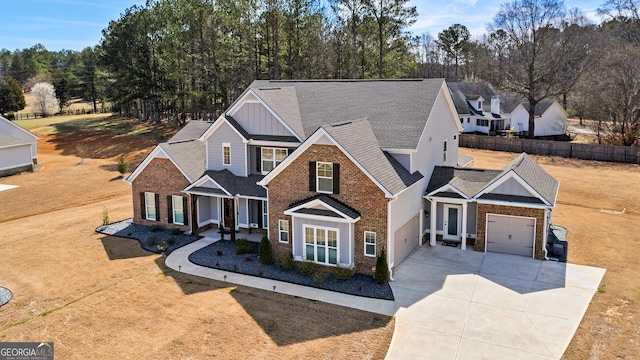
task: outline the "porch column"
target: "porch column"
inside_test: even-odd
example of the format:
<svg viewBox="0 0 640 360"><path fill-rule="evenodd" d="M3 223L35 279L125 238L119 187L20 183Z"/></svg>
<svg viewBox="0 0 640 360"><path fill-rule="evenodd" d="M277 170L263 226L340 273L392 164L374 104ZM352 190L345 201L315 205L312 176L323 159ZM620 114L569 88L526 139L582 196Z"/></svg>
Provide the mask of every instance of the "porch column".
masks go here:
<svg viewBox="0 0 640 360"><path fill-rule="evenodd" d="M191 231L192 235L197 233L198 225L197 203L197 195L190 194L191 204Z"/></svg>
<svg viewBox="0 0 640 360"><path fill-rule="evenodd" d="M462 212L461 241L461 248L462 250L466 250L467 225L467 219L468 207L466 202L463 202L462 207Z"/></svg>
<svg viewBox="0 0 640 360"><path fill-rule="evenodd" d="M419 212L419 229L418 246L422 246L422 238L424 234L424 215L425 213L424 208L421 208Z"/></svg>
<svg viewBox="0 0 640 360"><path fill-rule="evenodd" d="M436 246L436 230L437 208L437 204L436 200L432 198L433 199L430 199L431 204L430 211L430 246Z"/></svg>

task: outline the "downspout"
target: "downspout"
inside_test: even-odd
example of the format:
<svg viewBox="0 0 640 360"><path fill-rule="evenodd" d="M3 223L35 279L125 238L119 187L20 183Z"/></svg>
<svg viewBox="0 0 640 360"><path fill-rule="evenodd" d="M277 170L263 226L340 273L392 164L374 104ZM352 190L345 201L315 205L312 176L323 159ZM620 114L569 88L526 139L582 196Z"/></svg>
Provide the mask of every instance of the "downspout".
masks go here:
<svg viewBox="0 0 640 360"><path fill-rule="evenodd" d="M388 246L387 255L387 260L389 275L389 279L390 281L394 281L392 268L391 265L391 251L392 244L391 239L392 241L391 226L391 203L397 199L395 197L388 200L387 213L387 248Z"/></svg>
<svg viewBox="0 0 640 360"><path fill-rule="evenodd" d="M547 247L546 246L548 241L549 221L550 213L549 209L545 209L544 223L543 242L542 246L542 250L544 254L544 259L548 261L549 260L548 255Z"/></svg>

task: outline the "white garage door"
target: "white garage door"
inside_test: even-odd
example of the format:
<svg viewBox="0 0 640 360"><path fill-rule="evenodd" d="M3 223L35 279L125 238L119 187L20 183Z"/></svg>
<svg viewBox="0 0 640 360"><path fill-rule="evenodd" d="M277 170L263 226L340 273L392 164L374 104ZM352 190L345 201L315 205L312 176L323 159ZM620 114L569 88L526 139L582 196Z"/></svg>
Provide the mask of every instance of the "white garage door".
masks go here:
<svg viewBox="0 0 640 360"><path fill-rule="evenodd" d="M419 242L419 213L393 233L394 235L394 262L395 266L399 265L401 261L405 259L409 253L417 247Z"/></svg>
<svg viewBox="0 0 640 360"><path fill-rule="evenodd" d="M487 228L486 232L487 242L487 251L527 256L532 257L533 253L535 230L535 219L531 218L487 214Z"/></svg>

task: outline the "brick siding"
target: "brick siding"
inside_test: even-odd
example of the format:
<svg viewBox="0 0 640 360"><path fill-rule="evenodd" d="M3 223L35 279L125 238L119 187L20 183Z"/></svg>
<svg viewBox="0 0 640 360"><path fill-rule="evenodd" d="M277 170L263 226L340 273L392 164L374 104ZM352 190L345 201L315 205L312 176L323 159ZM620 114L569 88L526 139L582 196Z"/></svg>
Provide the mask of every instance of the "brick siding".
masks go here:
<svg viewBox="0 0 640 360"><path fill-rule="evenodd" d="M287 256L292 251L293 237L293 223L290 216L283 215L291 203L316 195L318 193L309 191L309 162L317 161L340 163L340 193L329 195L355 209L361 213L361 219L354 224L354 267L357 272L371 274L371 267L375 265L376 258L364 256L364 231L376 231L376 249L378 253L387 246L387 200L381 190L354 164L335 146L314 144L310 147L273 179L269 183L268 187L269 205L269 237L272 243L273 251L276 257ZM278 222L281 219L289 220L290 239L289 243L279 243L278 238Z"/></svg>
<svg viewBox="0 0 640 360"><path fill-rule="evenodd" d="M150 162L134 180L132 184L133 210L134 213L133 222L137 224L146 225L160 225L167 228L177 228L184 231L190 230L192 221L191 214L191 199L187 199L187 208L184 209L185 217L188 221L188 225L169 224L168 219L169 218L168 209L167 196L173 195L190 197L180 191L187 187L190 183L178 169L173 164L170 160L161 158L155 158ZM140 192L151 192L159 195L159 204L158 208L160 217L159 221L148 220L141 217L141 201Z"/></svg>
<svg viewBox="0 0 640 360"><path fill-rule="evenodd" d="M477 225L477 235L474 248L477 251L485 252L486 234L486 222L487 214L493 214L517 216L536 218L535 239L535 258L540 260L544 259L543 245L544 237L544 219L545 213L544 209L516 207L500 205L478 204Z"/></svg>

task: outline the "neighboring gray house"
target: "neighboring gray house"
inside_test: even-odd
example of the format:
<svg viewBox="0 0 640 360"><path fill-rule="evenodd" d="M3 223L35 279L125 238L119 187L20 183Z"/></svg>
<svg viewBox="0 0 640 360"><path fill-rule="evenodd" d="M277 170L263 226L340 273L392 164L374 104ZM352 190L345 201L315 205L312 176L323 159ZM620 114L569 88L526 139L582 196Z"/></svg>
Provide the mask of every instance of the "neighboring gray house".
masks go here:
<svg viewBox="0 0 640 360"><path fill-rule="evenodd" d="M0 176L7 176L27 171L33 171L34 164L37 164L37 136L26 130L4 117L0 116Z"/></svg>
<svg viewBox="0 0 640 360"><path fill-rule="evenodd" d="M158 224L194 231L220 227L248 232L261 232L268 235L276 257L293 256L295 261L307 261L331 267L349 267L363 273L370 272L377 256L384 248L390 269L394 269L417 247L422 245L426 233L434 246L438 237L467 244L462 238L484 243L486 239L474 222L467 228L457 227L462 221L504 215L528 217L528 213L548 219L535 222L536 247L546 241L549 211L539 212L540 204L530 199L537 194L524 195L530 188L521 184L539 178L542 183L555 182L525 155L521 164L485 180L487 199L474 198L477 194L448 196L439 192L456 192L456 181L445 190L434 193L428 191L442 169L451 169L455 172L468 171L458 167L458 134L462 129L446 83L441 79L420 80L327 80L305 81L254 81L236 101L214 122L191 122L166 143L160 144L127 179L132 185L135 223ZM442 233L442 226L435 221L446 217L450 221L441 223L447 228L456 220L455 232ZM504 249L477 246L478 250L499 251ZM491 210L486 214L478 214L470 209ZM467 157L459 157L465 165L472 161ZM546 209L554 207L552 198ZM544 251L536 248L536 257Z"/></svg>

